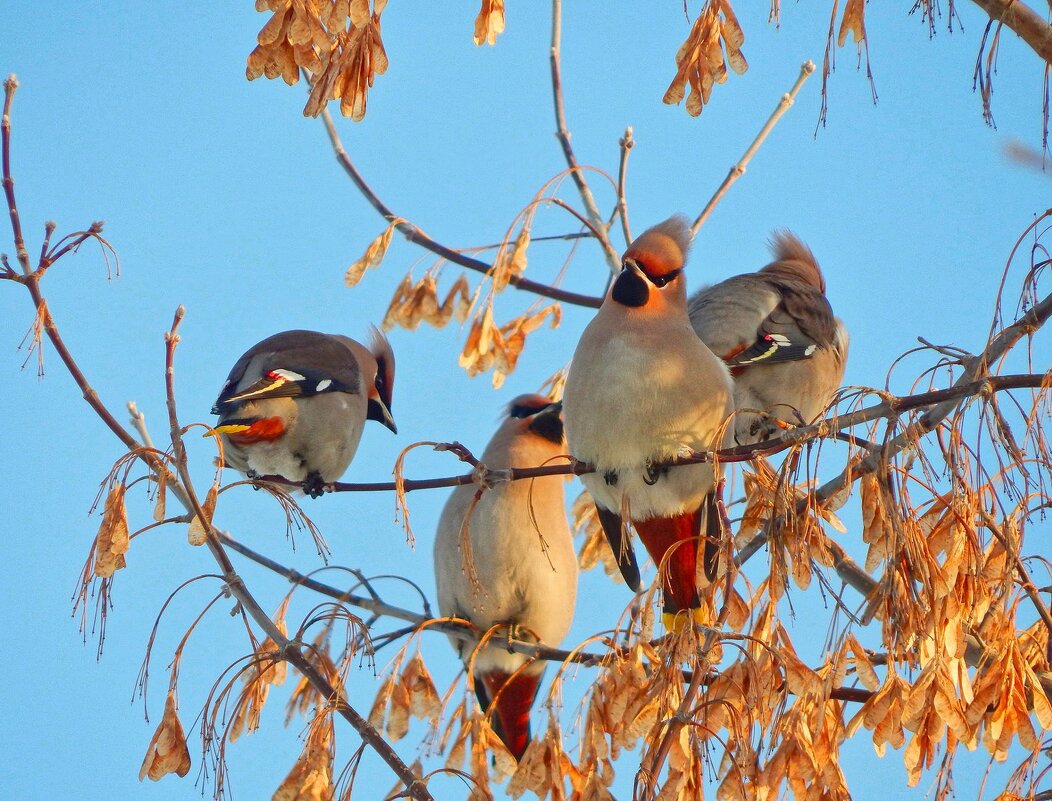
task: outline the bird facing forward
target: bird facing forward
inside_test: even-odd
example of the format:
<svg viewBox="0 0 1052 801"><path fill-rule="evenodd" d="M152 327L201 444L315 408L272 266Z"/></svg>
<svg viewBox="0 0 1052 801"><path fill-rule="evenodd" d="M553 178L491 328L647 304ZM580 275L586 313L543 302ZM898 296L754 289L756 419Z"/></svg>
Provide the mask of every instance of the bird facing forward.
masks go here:
<svg viewBox="0 0 1052 801"><path fill-rule="evenodd" d="M349 337L304 330L292 330L272 335L250 348L234 365L211 412L220 416L214 431L222 436L224 464L249 476L277 475L294 482L303 482L303 490L314 498L322 494L324 485L339 479L354 458L366 419L376 420L394 432L398 431L390 412L395 364L390 344L380 332L373 328L369 349Z"/></svg>
<svg viewBox="0 0 1052 801"><path fill-rule="evenodd" d="M578 571L564 504L563 476L554 475L501 483L481 492L477 499L475 485L460 486L452 493L441 514L434 546L434 562L439 605L442 615L467 619L484 633L496 625L508 625L518 639L530 639L552 647L559 645L568 632L573 617ZM474 688L483 711L490 712L493 728L517 760L522 757L530 738L529 715L544 669L544 663L493 645L474 654ZM538 467L566 453L559 404L537 395L523 395L511 402L507 415L485 449L480 460L489 468ZM449 638L466 665L472 658L473 645Z"/></svg>
<svg viewBox="0 0 1052 801"><path fill-rule="evenodd" d="M688 318L683 270L692 234L685 219L678 215L644 232L625 251L620 272L595 317L586 328L577 347L567 377L563 402L568 446L573 457L594 464L596 471L581 478L595 501L598 516L628 585L637 591L640 573L631 547L623 535L623 524L630 521L661 574L666 627L678 631L690 619L699 620L698 565L710 582L717 570L722 533L717 501L717 476L711 462L665 468L660 465L689 450L702 451L717 450L729 441L726 422L733 411L731 378L726 367L696 336Z"/></svg>

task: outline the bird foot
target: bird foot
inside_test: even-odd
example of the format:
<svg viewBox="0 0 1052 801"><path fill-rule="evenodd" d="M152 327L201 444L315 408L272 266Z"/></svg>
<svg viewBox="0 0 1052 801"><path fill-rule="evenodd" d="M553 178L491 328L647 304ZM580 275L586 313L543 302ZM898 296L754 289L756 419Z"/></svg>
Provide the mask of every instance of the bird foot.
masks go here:
<svg viewBox="0 0 1052 801"><path fill-rule="evenodd" d="M316 470L308 474L302 485L303 491L311 497L315 499L321 496L325 491L325 482Z"/></svg>

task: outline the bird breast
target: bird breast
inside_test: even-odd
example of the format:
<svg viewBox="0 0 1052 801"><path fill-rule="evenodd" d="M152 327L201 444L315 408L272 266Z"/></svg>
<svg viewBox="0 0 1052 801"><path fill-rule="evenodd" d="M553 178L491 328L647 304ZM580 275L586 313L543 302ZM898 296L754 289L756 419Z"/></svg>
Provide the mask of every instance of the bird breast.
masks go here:
<svg viewBox="0 0 1052 801"><path fill-rule="evenodd" d="M441 514L434 554L441 614L465 617L484 631L498 624L518 624L524 637L531 630L541 642L555 647L564 639L572 621L577 581L577 566L566 516L561 477L554 476L503 483L485 491L472 510L475 486L457 487ZM524 656L491 647L476 657L476 670L500 669L511 672L524 662ZM461 524L471 510L466 531Z"/></svg>

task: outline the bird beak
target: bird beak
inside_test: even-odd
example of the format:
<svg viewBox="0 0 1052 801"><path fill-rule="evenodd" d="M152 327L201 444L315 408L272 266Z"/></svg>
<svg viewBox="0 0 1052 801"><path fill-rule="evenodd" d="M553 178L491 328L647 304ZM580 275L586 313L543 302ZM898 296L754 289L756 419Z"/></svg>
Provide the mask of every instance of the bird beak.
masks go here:
<svg viewBox="0 0 1052 801"><path fill-rule="evenodd" d="M648 281L647 277L637 263L634 258L628 258L623 260L623 268L631 272L644 281Z"/></svg>
<svg viewBox="0 0 1052 801"><path fill-rule="evenodd" d="M378 398L369 398L368 402L367 419L373 420L379 422L390 430L397 435L397 427L393 418L386 404Z"/></svg>

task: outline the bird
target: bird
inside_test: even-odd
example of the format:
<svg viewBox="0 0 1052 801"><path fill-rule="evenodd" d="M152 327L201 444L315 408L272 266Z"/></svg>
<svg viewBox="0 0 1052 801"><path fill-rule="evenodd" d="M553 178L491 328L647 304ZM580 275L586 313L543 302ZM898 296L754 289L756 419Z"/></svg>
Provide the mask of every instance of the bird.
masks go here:
<svg viewBox="0 0 1052 801"><path fill-rule="evenodd" d="M757 272L738 275L698 291L689 299L688 310L692 325L702 341L728 365L734 378L736 442L743 445L761 442L788 425L810 423L825 410L843 379L850 337L841 321L835 317L825 293L825 279L811 250L793 233L781 230L773 235L771 245L775 260Z"/></svg>
<svg viewBox="0 0 1052 801"><path fill-rule="evenodd" d="M514 636L556 648L569 632L574 614L578 569L564 503L563 476L552 475L499 483L478 493L475 485L461 485L452 492L441 513L434 544L434 565L440 614L467 620L483 631L507 624ZM482 710L489 714L493 729L517 760L521 759L530 741L529 714L544 671L544 663L505 648L489 646L474 654L474 645L451 637L450 641L466 665L473 659L473 686ZM537 467L566 454L560 404L539 395L522 395L511 401L506 415L481 456L481 462L490 468Z"/></svg>
<svg viewBox="0 0 1052 801"><path fill-rule="evenodd" d="M398 433L390 410L395 368L394 354L388 341L377 329L372 328L369 349L350 337L307 330L292 330L274 334L251 347L236 361L211 411L220 418L213 431L222 437L224 464L250 477L275 475L303 484L303 491L315 499L323 493L325 484L340 479L355 455L366 419L377 421Z"/></svg>
<svg viewBox="0 0 1052 801"><path fill-rule="evenodd" d="M565 383L563 406L569 454L593 465L596 471L580 476L596 505L598 516L628 586L638 592L641 580L635 554L623 530L629 521L660 571L665 625L668 630L681 631L691 622L704 622L698 588L698 561L708 582L715 579L723 534L718 498L719 473L710 461L669 468L665 463L688 451L711 451L730 442L728 421L733 411L732 382L728 369L695 334L688 318L684 268L692 234L685 217L675 216L643 232L624 252L621 270L608 291L597 314L586 327L575 350Z"/></svg>

